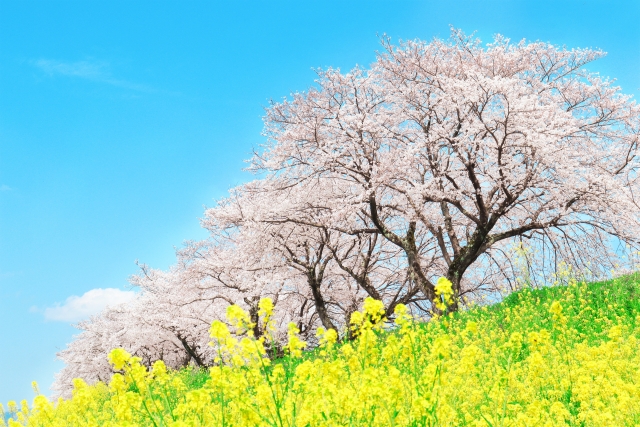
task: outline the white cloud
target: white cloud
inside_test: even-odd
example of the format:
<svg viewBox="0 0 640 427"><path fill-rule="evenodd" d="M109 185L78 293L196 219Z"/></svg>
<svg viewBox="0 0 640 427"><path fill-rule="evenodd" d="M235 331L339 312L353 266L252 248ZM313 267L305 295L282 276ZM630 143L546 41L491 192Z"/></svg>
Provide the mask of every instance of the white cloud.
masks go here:
<svg viewBox="0 0 640 427"><path fill-rule="evenodd" d="M32 60L32 64L50 76L59 75L79 78L141 92L156 92L156 90L147 86L131 82L114 78L110 72L110 66L108 62L89 61L87 60L72 62L68 62L46 59Z"/></svg>
<svg viewBox="0 0 640 427"><path fill-rule="evenodd" d="M65 62L53 60L41 59L33 62L35 65L49 75L61 74L59 75L71 76L89 79L99 79L104 78L107 74L106 70L109 64L85 61L69 62Z"/></svg>
<svg viewBox="0 0 640 427"><path fill-rule="evenodd" d="M1 184L3 185L0 185L0 192L11 191L14 189L5 184Z"/></svg>
<svg viewBox="0 0 640 427"><path fill-rule="evenodd" d="M137 293L133 291L124 291L114 288L97 288L88 291L81 296L71 296L67 298L64 304L57 304L44 310L44 315L47 320L67 322L76 322L87 318L98 313L108 306L112 306L131 301Z"/></svg>

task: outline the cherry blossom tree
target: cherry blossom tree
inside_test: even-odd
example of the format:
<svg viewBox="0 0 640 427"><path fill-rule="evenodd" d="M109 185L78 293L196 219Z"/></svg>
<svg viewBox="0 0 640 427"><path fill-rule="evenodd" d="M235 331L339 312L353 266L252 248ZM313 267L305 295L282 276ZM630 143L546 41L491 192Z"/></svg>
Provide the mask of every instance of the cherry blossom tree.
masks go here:
<svg viewBox="0 0 640 427"><path fill-rule="evenodd" d="M241 252L260 252L259 257L277 262L271 268L278 271L279 277L295 277L306 284L313 310L313 316L317 316L322 326L328 329L344 329L348 325L350 314L359 307L366 296L386 301L391 311L399 303L407 304L421 300L415 289L410 293L402 282L406 282L406 271L397 248L375 235L350 234L344 232L337 222L341 219L337 209L325 208L318 203L325 203L333 197L334 189L324 185L322 189L304 184L289 186L278 180L259 180L244 185L234 190L231 197L220 202L218 206L207 211L203 223L214 235L228 229L237 235L250 234L255 243L248 245ZM303 331L313 323L298 326ZM275 275L271 280L280 280Z"/></svg>
<svg viewBox="0 0 640 427"><path fill-rule="evenodd" d="M320 70L316 87L268 108L266 119L267 147L253 158L252 169L288 180L289 186L315 180L322 186L339 180L345 196L333 199L359 213L364 221L352 224L346 232L377 234L401 249L414 279L424 296L434 301L434 278L444 275L452 282L456 298L479 286L464 279L470 275L477 280L489 269L502 274L490 274L490 280L510 278L501 254L512 239L523 239L554 256L585 267L590 261L592 267L610 259L606 243L610 236L637 247L640 236L638 194L638 157L639 107L608 80L585 70L584 65L605 55L601 51L588 49L569 50L540 42L515 44L500 36L487 46L455 30L450 41L408 41L394 47L387 38L383 40L384 51L368 71L359 67L345 74L336 69Z"/></svg>
<svg viewBox="0 0 640 427"><path fill-rule="evenodd" d="M57 394L66 396L70 394L73 378L81 378L89 383L108 380L113 373L107 359L108 352L121 346L135 356L140 357L145 365L150 366L155 360L163 360L168 366L176 369L191 364L197 366L210 366L214 353L208 345L208 332L211 317L215 317L216 307L209 301L199 299L197 288L186 281L184 275L176 268L167 272L152 270L142 265L141 274L132 278L132 283L140 285L140 291L132 302L106 308L98 315L76 325L82 331L58 356L66 365L57 375L53 388Z"/></svg>

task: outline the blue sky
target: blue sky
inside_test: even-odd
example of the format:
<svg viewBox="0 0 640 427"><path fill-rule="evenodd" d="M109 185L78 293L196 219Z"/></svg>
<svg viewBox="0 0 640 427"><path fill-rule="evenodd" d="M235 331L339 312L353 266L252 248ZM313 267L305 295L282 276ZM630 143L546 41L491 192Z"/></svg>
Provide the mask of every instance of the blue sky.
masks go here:
<svg viewBox="0 0 640 427"><path fill-rule="evenodd" d="M211 206L233 186L251 178L241 170L252 149L263 141L261 115L267 102L310 87L315 77L312 68L332 66L346 69L371 63L380 47L378 36L385 33L396 39L448 37L450 23L487 41L497 32L513 39L543 40L570 47L599 47L610 53L590 68L617 79L624 91L638 97L640 87L640 1L556 1L402 1L187 1L0 1L0 343L0 400L32 398L30 382L36 379L45 393L61 365L54 357L78 331L70 325L106 301L127 298L127 277L137 272L136 259L160 269L172 265L175 248L185 240L206 237L198 222L205 205Z"/></svg>

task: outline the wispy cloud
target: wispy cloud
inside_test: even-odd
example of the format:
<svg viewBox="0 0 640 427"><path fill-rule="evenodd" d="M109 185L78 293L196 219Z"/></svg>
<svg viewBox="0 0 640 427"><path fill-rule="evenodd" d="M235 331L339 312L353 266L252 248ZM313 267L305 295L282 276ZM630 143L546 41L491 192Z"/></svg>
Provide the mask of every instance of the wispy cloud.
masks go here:
<svg viewBox="0 0 640 427"><path fill-rule="evenodd" d="M32 61L33 65L51 77L58 75L83 79L141 92L156 92L155 88L125 80L114 78L110 70L110 63L103 61L93 61L87 60L72 62L68 62L46 59Z"/></svg>
<svg viewBox="0 0 640 427"><path fill-rule="evenodd" d="M104 78L108 71L109 64L105 62L91 62L87 61L67 62L53 60L41 59L33 62L35 66L36 66L46 73L51 76L58 74L67 76L71 76L89 79L99 79Z"/></svg>
<svg viewBox="0 0 640 427"><path fill-rule="evenodd" d="M20 276L24 273L21 271L0 271L0 281L4 281L3 280L12 278L18 276Z"/></svg>
<svg viewBox="0 0 640 427"><path fill-rule="evenodd" d="M108 306L112 306L131 301L137 293L133 291L125 291L114 288L96 288L86 292L81 296L71 296L67 298L64 304L57 304L44 310L44 315L47 320L66 322L76 322L88 318L92 315L97 314Z"/></svg>
<svg viewBox="0 0 640 427"><path fill-rule="evenodd" d="M0 185L0 192L4 192L11 191L14 189L9 186L5 184L1 184L3 185Z"/></svg>

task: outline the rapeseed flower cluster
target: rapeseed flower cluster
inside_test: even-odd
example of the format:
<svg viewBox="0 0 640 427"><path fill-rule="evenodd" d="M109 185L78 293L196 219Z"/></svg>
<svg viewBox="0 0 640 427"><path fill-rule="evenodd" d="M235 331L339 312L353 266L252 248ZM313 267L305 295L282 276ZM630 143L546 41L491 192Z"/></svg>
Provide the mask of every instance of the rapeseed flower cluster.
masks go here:
<svg viewBox="0 0 640 427"><path fill-rule="evenodd" d="M634 276L592 285L580 283L537 290L526 289L509 296L502 303L438 317L425 324L413 318L408 307L399 305L391 319L386 319L383 304L370 299L351 319L352 339L340 341L338 331L318 329L319 348L307 352L296 325L290 325L285 357L274 359L269 356L272 302L264 299L260 304L260 317L266 333L259 338L254 337L248 314L235 305L228 312L229 325L215 321L211 328L212 344L219 354L217 365L202 371L191 369L170 372L160 360L147 370L137 358L118 348L108 356L115 372L108 384L88 385L77 379L72 399L51 402L39 393L31 406L9 403L9 426L155 426L185 427L190 426L476 426L640 426L640 276ZM446 282L442 282L439 290L445 309L448 302Z"/></svg>
<svg viewBox="0 0 640 427"><path fill-rule="evenodd" d="M438 310L443 311L449 306L453 303L453 298L454 292L452 288L452 283L447 279L441 276L438 280L435 286L435 292L438 299L437 300L435 305Z"/></svg>

